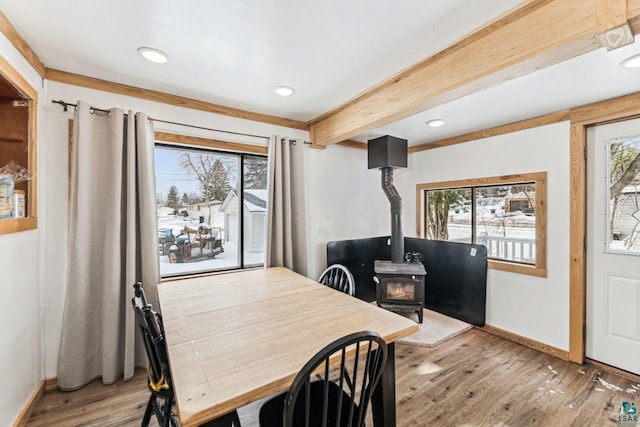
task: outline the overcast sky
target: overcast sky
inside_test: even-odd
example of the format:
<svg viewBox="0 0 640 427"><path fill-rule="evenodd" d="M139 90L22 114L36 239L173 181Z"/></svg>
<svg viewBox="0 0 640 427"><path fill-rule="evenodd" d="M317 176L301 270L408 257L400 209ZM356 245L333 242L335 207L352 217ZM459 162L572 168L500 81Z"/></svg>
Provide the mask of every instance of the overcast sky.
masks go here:
<svg viewBox="0 0 640 427"><path fill-rule="evenodd" d="M156 146L155 153L156 192L164 198L167 197L171 185L175 185L181 198L184 193L191 194L189 193L201 194L201 189L199 184L195 177L190 176L180 165L180 157L185 149L175 149ZM226 167L232 167L232 172L230 178L230 185L235 185L237 181L233 173L233 169L237 170L237 165L235 168L231 166L236 165L239 157L234 155L219 155Z"/></svg>

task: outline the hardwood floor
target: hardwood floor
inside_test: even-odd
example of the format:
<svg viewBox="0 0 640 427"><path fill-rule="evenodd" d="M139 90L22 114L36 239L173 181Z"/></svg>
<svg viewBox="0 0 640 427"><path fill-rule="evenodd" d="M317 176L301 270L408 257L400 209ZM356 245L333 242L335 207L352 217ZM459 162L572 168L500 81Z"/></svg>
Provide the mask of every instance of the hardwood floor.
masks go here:
<svg viewBox="0 0 640 427"><path fill-rule="evenodd" d="M397 400L397 418L399 427L424 426L618 426L619 411L623 402L634 403L636 407L640 406L640 384L590 365L579 366L489 334L480 330L473 329L434 348L426 348L396 344ZM66 393L55 391L46 394L30 418L28 426L139 426L148 396L145 383L145 374L141 369L133 380L108 386L95 382L78 391ZM243 427L256 427L260 401L239 410Z"/></svg>

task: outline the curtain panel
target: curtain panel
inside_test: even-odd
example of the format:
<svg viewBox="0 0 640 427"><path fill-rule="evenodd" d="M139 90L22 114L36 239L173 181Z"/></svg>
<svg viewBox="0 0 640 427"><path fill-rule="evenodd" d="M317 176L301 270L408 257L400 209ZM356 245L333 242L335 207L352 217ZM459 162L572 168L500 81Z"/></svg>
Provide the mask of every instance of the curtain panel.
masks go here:
<svg viewBox="0 0 640 427"><path fill-rule="evenodd" d="M284 266L304 275L307 273L306 234L304 154L304 145L303 141L276 136L272 136L269 145L268 182L268 203L266 267L277 266Z"/></svg>
<svg viewBox="0 0 640 427"><path fill-rule="evenodd" d="M139 336L131 303L134 282L142 281L150 301L157 308L156 286L160 279L157 236L153 125L145 114L130 111L125 115L122 109L111 109L109 113L94 111L85 102L79 101L75 112L72 145L68 262L68 278L65 300L57 382L60 389L68 390L76 389L101 376L104 384L113 383L123 376L125 380L133 376L135 367L146 363L143 345Z"/></svg>

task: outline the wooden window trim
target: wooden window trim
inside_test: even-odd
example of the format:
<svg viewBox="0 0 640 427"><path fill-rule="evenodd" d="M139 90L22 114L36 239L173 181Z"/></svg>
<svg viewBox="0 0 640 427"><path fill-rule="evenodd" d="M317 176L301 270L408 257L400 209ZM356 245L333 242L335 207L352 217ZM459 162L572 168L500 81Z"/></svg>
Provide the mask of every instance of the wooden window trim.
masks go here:
<svg viewBox="0 0 640 427"><path fill-rule="evenodd" d="M416 184L416 207L417 235L421 238L426 238L425 221L425 194L427 190L500 185L516 184L526 182L535 182L536 188L536 265L527 265L501 260L488 260L488 268L516 273L543 277L547 277L546 256L546 203L546 172L529 173L508 175L460 180Z"/></svg>
<svg viewBox="0 0 640 427"><path fill-rule="evenodd" d="M246 143L240 143L201 137L159 131L155 131L155 141L158 142L168 143L172 145L183 147L201 147L219 150L233 153L267 155L268 151L268 146L257 145Z"/></svg>
<svg viewBox="0 0 640 427"><path fill-rule="evenodd" d="M34 87L30 85L27 81L4 57L0 55L0 75L16 89L19 93L25 97L28 103L29 112L28 121L28 141L27 143L29 155L28 168L33 177L28 183L28 190L27 199L28 210L26 218L13 218L0 220L0 235L13 233L35 229L37 229L37 153L36 151L38 94Z"/></svg>

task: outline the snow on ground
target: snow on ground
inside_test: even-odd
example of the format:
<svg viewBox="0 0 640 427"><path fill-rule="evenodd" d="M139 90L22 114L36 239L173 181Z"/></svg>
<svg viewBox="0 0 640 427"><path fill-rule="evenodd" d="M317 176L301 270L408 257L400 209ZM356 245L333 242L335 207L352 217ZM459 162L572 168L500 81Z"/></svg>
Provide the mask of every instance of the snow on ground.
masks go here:
<svg viewBox="0 0 640 427"><path fill-rule="evenodd" d="M237 244L233 242L224 242L224 239L222 244L224 252L217 255L214 259L209 258L188 262L171 264L167 255L160 255L160 268L162 276L167 276L216 270L223 270L238 267L240 262L238 252ZM185 217L170 215L158 217L158 225L159 235L163 234L165 230L172 230L173 235L176 237L185 226L196 229L200 226L199 221ZM250 253L245 251L244 258L245 265L264 264L264 252L256 253ZM217 224L213 227L219 227Z"/></svg>
<svg viewBox="0 0 640 427"><path fill-rule="evenodd" d="M187 273L193 273L216 270L221 270L233 268L239 266L238 252L237 245L232 242L223 242L224 252L217 255L214 259L206 258L199 260L190 262L170 264L168 256L164 255L160 255L160 268L162 276L177 275ZM245 265L264 264L264 252L258 253L253 253L245 252L244 260Z"/></svg>
<svg viewBox="0 0 640 427"><path fill-rule="evenodd" d="M535 239L535 215L528 216L519 211L504 215L503 202L495 205L477 207L477 229L479 234L485 234L491 236L504 236L512 238L526 238ZM471 213L460 210L450 210L449 215L448 228L450 240L459 241L471 241Z"/></svg>

